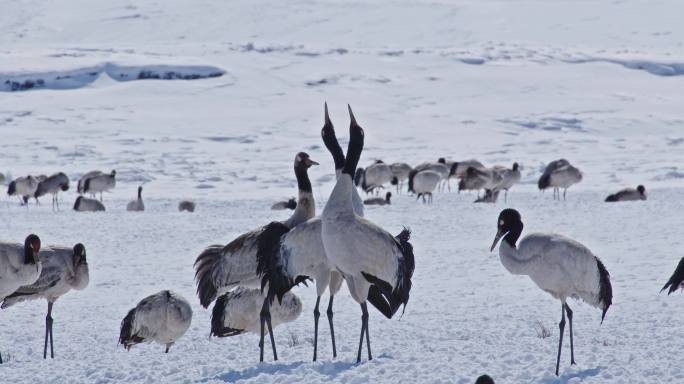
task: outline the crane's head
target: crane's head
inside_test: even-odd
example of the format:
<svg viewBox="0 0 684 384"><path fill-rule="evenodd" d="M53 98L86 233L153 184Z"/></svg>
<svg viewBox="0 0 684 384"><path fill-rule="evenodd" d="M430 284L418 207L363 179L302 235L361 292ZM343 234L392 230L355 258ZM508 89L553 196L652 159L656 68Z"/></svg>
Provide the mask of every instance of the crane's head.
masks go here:
<svg viewBox="0 0 684 384"><path fill-rule="evenodd" d="M27 264L36 264L38 254L41 248L41 241L39 237L35 234L31 234L25 239L24 250L25 254L25 258L24 263Z"/></svg>
<svg viewBox="0 0 684 384"><path fill-rule="evenodd" d="M311 159L309 155L305 152L300 152L296 155L295 160L295 168L300 168L307 169L311 167L312 165L316 165L320 164L316 162Z"/></svg>
<svg viewBox="0 0 684 384"><path fill-rule="evenodd" d="M87 264L86 253L85 246L81 243L79 243L74 246L73 250L74 254L74 264L77 266L81 264Z"/></svg>
<svg viewBox="0 0 684 384"><path fill-rule="evenodd" d="M522 223L520 214L517 210L508 208L501 211L498 219L497 228L497 232L491 247L489 251L493 251L500 239L508 233L515 229L522 230Z"/></svg>

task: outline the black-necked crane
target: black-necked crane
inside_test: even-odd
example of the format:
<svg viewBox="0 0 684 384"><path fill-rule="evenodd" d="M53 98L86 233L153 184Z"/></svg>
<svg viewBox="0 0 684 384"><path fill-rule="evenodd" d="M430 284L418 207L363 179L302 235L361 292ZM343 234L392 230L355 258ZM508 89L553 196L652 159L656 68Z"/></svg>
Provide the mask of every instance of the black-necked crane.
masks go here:
<svg viewBox="0 0 684 384"><path fill-rule="evenodd" d="M582 181L583 176L579 169L570 164L566 159L559 159L548 164L538 182L538 187L541 191L547 188L553 188L554 194L554 198L560 200L560 189L563 188L563 199L565 200L567 190L569 187Z"/></svg>
<svg viewBox="0 0 684 384"><path fill-rule="evenodd" d="M354 179L356 186L360 186L366 193L374 192L378 193L380 188L384 188L384 185L391 182L394 176L389 165L385 164L382 160L376 160L375 162L366 168L359 168L356 170Z"/></svg>
<svg viewBox="0 0 684 384"><path fill-rule="evenodd" d="M46 318L44 348L44 359L47 358L47 352L48 338L50 343L50 356L54 359L52 307L55 301L73 289L82 290L87 287L89 280L89 273L84 244L78 243L73 248L54 246L45 247L39 255L42 266L42 271L37 281L19 288L12 294L4 298L1 308L4 309L23 301L43 298L47 300L48 307Z"/></svg>
<svg viewBox="0 0 684 384"><path fill-rule="evenodd" d="M40 277L42 269L42 264L39 257L41 246L40 238L34 234L27 236L23 245L15 243L8 243L4 242L0 243L0 300L3 300L22 286L34 283ZM2 364L2 356L0 353L0 364Z"/></svg>
<svg viewBox="0 0 684 384"><path fill-rule="evenodd" d="M139 211L144 211L145 209L144 203L142 197L142 186L139 186L137 190L137 199L135 200L129 201L127 204L126 210L129 211L136 211L141 212Z"/></svg>
<svg viewBox="0 0 684 384"><path fill-rule="evenodd" d="M555 375L558 375L564 330L566 312L569 320L571 355L571 364L575 364L574 355L572 318L574 314L566 302L568 298L581 299L592 306L602 310L601 323L612 302L612 288L609 274L604 265L588 248L576 241L558 234L542 233L529 234L518 243L524 225L519 212L513 209L504 209L499 215L496 235L490 250L494 250L499 240L503 238L499 250L501 263L512 275L527 275L541 289L561 301L562 316L559 325L560 334Z"/></svg>
<svg viewBox="0 0 684 384"><path fill-rule="evenodd" d="M192 318L192 311L190 303L180 295L172 291L164 290L147 297L142 300L132 309L128 313L121 322L119 342L128 351L133 345L145 342L156 342L165 346L165 353L168 353L171 346L186 333L191 324Z"/></svg>
<svg viewBox="0 0 684 384"><path fill-rule="evenodd" d="M84 191L85 182L90 178L96 176L105 174L101 171L97 170L93 170L86 173L81 176L77 184L77 193L80 194L86 193ZM94 197L94 194L91 193L91 197Z"/></svg>
<svg viewBox="0 0 684 384"><path fill-rule="evenodd" d="M364 205L390 205L391 203L392 192L387 192L384 198L378 197L370 198L363 201Z"/></svg>
<svg viewBox="0 0 684 384"><path fill-rule="evenodd" d="M465 160L456 162L452 162L450 166L450 177L455 177L459 178L463 177L466 173L468 168L472 167L480 170L484 170L487 168L479 161L474 159Z"/></svg>
<svg viewBox="0 0 684 384"><path fill-rule="evenodd" d="M638 185L636 189L632 188L626 188L619 191L606 197L605 202L613 202L630 201L634 201L647 200L647 197L645 187L642 185Z"/></svg>
<svg viewBox="0 0 684 384"><path fill-rule="evenodd" d="M92 212L105 211L105 207L100 201L82 196L78 196L74 204L73 210L80 212Z"/></svg>
<svg viewBox="0 0 684 384"><path fill-rule="evenodd" d="M507 202L507 193L509 189L520 181L521 177L521 173L519 169L519 164L515 161L510 169L503 167L493 167L499 169L501 174L501 181L496 187L497 190L504 190L505 194L504 193L505 202Z"/></svg>
<svg viewBox="0 0 684 384"><path fill-rule="evenodd" d="M49 193L52 195L52 210L59 209L59 202L57 194L61 191L67 191L69 188L69 178L63 172L59 172L54 174L39 182L36 190L34 196L36 200L40 197Z"/></svg>
<svg viewBox="0 0 684 384"><path fill-rule="evenodd" d="M401 193L403 186L404 181L408 180L409 173L411 172L412 168L409 164L401 162L398 162L390 164L390 169L393 175L393 177L390 182L392 185L396 185L397 193Z"/></svg>
<svg viewBox="0 0 684 384"><path fill-rule="evenodd" d="M100 193L100 201L103 201L103 193L112 189L116 187L116 171L112 170L109 174L96 174L86 179L83 184L83 193L87 193L94 196L96 193Z"/></svg>
<svg viewBox="0 0 684 384"><path fill-rule="evenodd" d="M227 337L239 335L248 332L258 334L261 330L261 310L266 297L262 290L239 287L218 297L212 310L211 323L211 335L218 337ZM302 302L293 292L286 292L279 302L274 302L270 309L271 320L273 327L296 320L302 312Z"/></svg>
<svg viewBox="0 0 684 384"><path fill-rule="evenodd" d="M195 270L195 279L197 286L197 294L203 307L207 308L219 295L239 286L251 288L261 287L261 276L258 272L258 263L257 254L259 237L269 226L263 226L241 235L226 245L212 245L205 249L197 258L194 264ZM319 163L310 159L308 153L300 152L295 156L294 165L294 170L299 190L297 207L288 219L278 223L289 230L315 216L315 204L311 185L308 174L308 168ZM275 360L277 360L274 338L271 331L271 340Z"/></svg>
<svg viewBox="0 0 684 384"><path fill-rule="evenodd" d="M355 213L352 204L351 192L354 187L352 179L362 151L364 142L364 132L357 122L349 106L350 120L350 137L345 166L335 185L321 216L322 228L322 239L326 255L330 263L343 274L352 297L360 305L362 313L362 324L357 359L360 363L364 337L365 334L369 361L372 358L368 322L367 301L373 285L378 293L385 299L390 309L390 318L402 304L408 303L414 266L413 246L409 243L410 233L406 228L396 237Z"/></svg>
<svg viewBox="0 0 684 384"><path fill-rule="evenodd" d="M459 192L463 190L474 190L478 191L478 197L480 189L491 190L498 189L503 179L503 170L500 168L489 168L481 169L474 167L469 167L464 176L460 177L458 188Z"/></svg>
<svg viewBox="0 0 684 384"><path fill-rule="evenodd" d="M439 191L442 190L444 185L448 185L450 191L450 186L448 182L449 174L449 169L444 158L440 158L437 162L424 162L414 167L408 178L409 188L409 192L412 191L411 186L413 183L413 177L419 173L425 171L431 171L437 173L440 177L439 183L437 187Z"/></svg>
<svg viewBox="0 0 684 384"><path fill-rule="evenodd" d="M279 300L296 284L309 278L313 278L316 284L317 298L314 310L314 348L313 361L317 359L319 308L321 297L328 287L330 296L327 313L331 334L333 357L336 357L335 333L333 323L333 300L340 288L343 278L334 266L330 264L325 252L321 235L322 225L320 217L315 217L290 230L278 222L271 223L259 236L258 247L259 272L262 277L262 287L268 286L268 292L263 304L261 343L262 348L261 355L263 359L263 342L265 335L264 325L268 319L270 306L276 296ZM345 164L344 154L337 140L332 122L330 121L326 104L325 109L325 124L321 131L322 138L334 161L337 178L341 177ZM358 216L363 216L363 206L356 187L350 190L351 207ZM383 313L388 313L384 299L374 290L369 300Z"/></svg>
<svg viewBox="0 0 684 384"><path fill-rule="evenodd" d="M183 201L179 202L178 208L179 212L187 211L188 212L194 212L196 205L193 201L187 200L181 200Z"/></svg>
<svg viewBox="0 0 684 384"><path fill-rule="evenodd" d="M12 181L8 186L7 194L10 196L16 196L19 198L22 205L27 205L30 198L35 196L36 191L40 182L37 178L31 175L24 177L19 177Z"/></svg>
<svg viewBox="0 0 684 384"><path fill-rule="evenodd" d="M432 203L433 193L442 180L442 176L438 173L429 169L425 169L419 170L417 167L410 172L408 180L408 191L416 194L416 200L422 197L423 203ZM428 197L426 202L426 196Z"/></svg>

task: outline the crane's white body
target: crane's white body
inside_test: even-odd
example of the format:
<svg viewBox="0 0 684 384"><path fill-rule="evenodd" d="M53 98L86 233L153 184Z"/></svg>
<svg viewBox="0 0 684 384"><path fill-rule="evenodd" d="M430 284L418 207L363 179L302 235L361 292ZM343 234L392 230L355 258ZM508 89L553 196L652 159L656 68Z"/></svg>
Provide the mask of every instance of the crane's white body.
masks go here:
<svg viewBox="0 0 684 384"><path fill-rule="evenodd" d="M563 197L569 187L582 181L583 176L579 169L573 166L565 159L559 159L548 164L543 174L540 178L538 183L539 189L544 189L550 187L554 189L554 199L557 194L560 198L560 188L564 189Z"/></svg>
<svg viewBox="0 0 684 384"><path fill-rule="evenodd" d="M93 170L86 173L80 178L77 184L77 192L80 194L84 193L84 188L86 180L92 177L105 174L101 171L97 170Z"/></svg>
<svg viewBox="0 0 684 384"><path fill-rule="evenodd" d="M10 185L11 188L13 185L14 191L11 193L7 192L12 196L17 196L24 199L22 200L27 202L29 198L34 197L37 189L40 182L37 178L31 175L24 177L19 177L13 181Z"/></svg>
<svg viewBox="0 0 684 384"><path fill-rule="evenodd" d="M582 180L582 175L580 171L575 167L569 164L568 164L553 170L550 174L550 186L560 188L566 189Z"/></svg>
<svg viewBox="0 0 684 384"><path fill-rule="evenodd" d="M49 302L54 303L57 299L73 289L78 290L82 290L86 288L89 282L89 271L87 263L77 265L74 254L73 248L54 246L50 246L42 249L39 254L39 258L42 265L40 276L35 282L22 286L15 291L16 296L12 296L5 299L2 304L2 308L6 308L22 301L44 298Z"/></svg>
<svg viewBox="0 0 684 384"><path fill-rule="evenodd" d="M599 296L600 286L600 275L597 266L597 258L587 247L572 239L557 234L535 233L526 236L519 243L517 249L510 246L506 241L502 241L499 250L500 259L503 266L513 275L528 275L538 287L564 303L570 298L580 299L597 308L603 309Z"/></svg>
<svg viewBox="0 0 684 384"><path fill-rule="evenodd" d="M218 300L216 306L220 303L224 304L222 310L223 318L222 325L227 328L245 332L260 333L260 314L264 302L265 296L260 289L248 289L240 287L225 294L223 300ZM296 295L291 292L286 292L281 301L275 300L270 307L271 322L273 327L296 320L300 315L302 311L302 302ZM266 328L265 332L269 332Z"/></svg>
<svg viewBox="0 0 684 384"><path fill-rule="evenodd" d="M53 203L56 198L56 195L61 191L67 191L69 188L69 180L65 173L59 172L48 177L44 180L40 182L37 188L35 193L35 197L37 198L49 193L53 195Z"/></svg>
<svg viewBox="0 0 684 384"><path fill-rule="evenodd" d="M161 291L140 301L132 311L134 311L131 327L131 334L144 339L143 342L156 342L169 347L185 334L191 324L192 316L192 310L188 301L177 293L170 291Z"/></svg>
<svg viewBox="0 0 684 384"><path fill-rule="evenodd" d="M16 243L0 243L0 300L13 293L22 286L32 284L40 277L42 269L42 265L39 261L34 264L24 264L25 252L24 245Z"/></svg>
<svg viewBox="0 0 684 384"><path fill-rule="evenodd" d="M390 169L394 177L398 178L397 179L398 191L403 186L403 182L407 180L410 172L412 168L409 164L399 162L390 164Z"/></svg>
<svg viewBox="0 0 684 384"><path fill-rule="evenodd" d="M499 190L504 190L506 191L516 184L521 180L521 174L519 169L512 169L504 167L499 168L500 169L501 179L500 183L495 187Z"/></svg>
<svg viewBox="0 0 684 384"><path fill-rule="evenodd" d="M88 178L84 183L83 189L85 193L91 194L102 193L110 190L115 188L116 184L116 174L114 172L106 174L98 174Z"/></svg>
<svg viewBox="0 0 684 384"><path fill-rule="evenodd" d="M331 264L341 271L344 275L353 298L359 303L365 303L370 285L362 273L370 274L387 283L394 289L397 283L398 260L403 256L393 236L367 220L355 214L351 202L352 181L349 175L342 174L338 179L334 188L321 216L322 224L322 239L326 255Z"/></svg>
<svg viewBox="0 0 684 384"><path fill-rule="evenodd" d="M413 190L417 195L417 197L423 196L423 200L425 203L425 195L429 196L428 197L428 202L432 202L432 195L435 190L439 184L443 179L441 174L429 169L424 170L420 171L413 176L412 186Z"/></svg>
<svg viewBox="0 0 684 384"><path fill-rule="evenodd" d="M372 190L377 190L381 187L388 183L392 180L393 174L391 169L389 165L380 162L376 162L366 168L362 178L362 184L365 191L368 192Z"/></svg>
<svg viewBox="0 0 684 384"><path fill-rule="evenodd" d="M645 192L642 195L637 189L631 188L625 188L610 196L615 199L610 201L634 201L647 200L647 196Z"/></svg>

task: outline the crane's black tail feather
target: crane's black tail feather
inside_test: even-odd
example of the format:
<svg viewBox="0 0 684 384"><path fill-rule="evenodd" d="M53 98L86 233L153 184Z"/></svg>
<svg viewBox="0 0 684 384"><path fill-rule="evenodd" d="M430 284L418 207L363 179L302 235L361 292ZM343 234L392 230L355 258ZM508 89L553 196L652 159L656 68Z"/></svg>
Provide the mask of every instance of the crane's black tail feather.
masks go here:
<svg viewBox="0 0 684 384"><path fill-rule="evenodd" d="M607 311L612 304L612 298L613 296L609 273L600 259L596 258L599 275L599 300L603 307L602 318L601 322L603 322Z"/></svg>
<svg viewBox="0 0 684 384"><path fill-rule="evenodd" d="M682 258L673 274L668 281L661 290L661 292L669 287L668 295L680 288L682 288L682 282L684 282L684 258Z"/></svg>

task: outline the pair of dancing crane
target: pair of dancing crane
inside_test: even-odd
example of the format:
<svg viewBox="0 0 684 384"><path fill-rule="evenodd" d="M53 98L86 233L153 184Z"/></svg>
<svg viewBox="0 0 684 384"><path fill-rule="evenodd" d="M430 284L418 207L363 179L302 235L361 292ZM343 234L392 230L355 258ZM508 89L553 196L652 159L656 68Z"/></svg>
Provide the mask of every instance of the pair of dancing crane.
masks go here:
<svg viewBox="0 0 684 384"><path fill-rule="evenodd" d="M337 181L321 215L316 217L307 169L315 164L306 153L298 153L294 166L299 188L298 205L289 220L274 222L244 234L225 246L213 246L206 249L195 261L197 291L201 304L206 308L222 293L239 286L259 286L266 292L260 316L260 360L263 361L265 332L269 333L274 359L277 355L270 315L270 307L276 297L280 298L300 282L313 278L317 286L317 299L314 314L314 361L317 356L317 342L320 299L326 288L331 288L328 315L331 330L334 356L336 355L332 311L333 298L344 279L353 298L361 306L362 322L357 358L360 362L365 337L369 359L371 359L367 301L390 319L400 307L408 302L415 263L412 246L409 242L410 232L405 229L395 237L363 217L363 206L353 183L353 177L364 146L364 132L357 122L350 107L350 136L346 159L338 142L326 107L322 137L335 162ZM569 297L580 298L603 311L602 319L612 302L612 289L608 272L600 260L581 244L571 239L556 234L531 234L518 243L523 226L520 214L514 209L504 209L499 216L497 233L492 249L503 239L499 251L502 264L511 274L528 275L542 289L562 302L561 330L556 368L558 374L566 312L570 323L571 361L574 365L574 346L572 330L572 311L567 302Z"/></svg>

